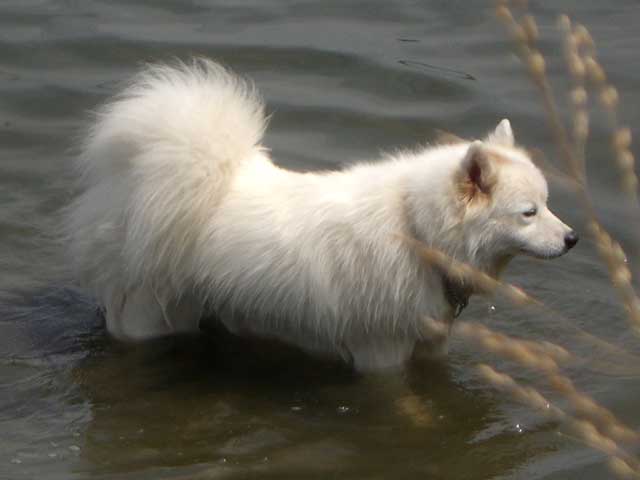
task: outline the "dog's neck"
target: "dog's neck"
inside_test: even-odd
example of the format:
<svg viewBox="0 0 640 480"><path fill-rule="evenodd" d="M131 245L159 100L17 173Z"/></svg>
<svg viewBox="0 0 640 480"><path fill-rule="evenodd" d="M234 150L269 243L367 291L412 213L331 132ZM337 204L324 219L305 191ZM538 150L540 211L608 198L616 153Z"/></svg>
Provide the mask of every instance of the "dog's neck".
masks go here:
<svg viewBox="0 0 640 480"><path fill-rule="evenodd" d="M467 306L470 297L474 292L473 286L449 275L446 271L435 266L432 266L433 270L439 273L442 283L443 293L447 302L451 308L453 319L457 318ZM411 207L407 202L402 202L402 212L404 219L404 235L416 242L420 243L421 241L412 216Z"/></svg>

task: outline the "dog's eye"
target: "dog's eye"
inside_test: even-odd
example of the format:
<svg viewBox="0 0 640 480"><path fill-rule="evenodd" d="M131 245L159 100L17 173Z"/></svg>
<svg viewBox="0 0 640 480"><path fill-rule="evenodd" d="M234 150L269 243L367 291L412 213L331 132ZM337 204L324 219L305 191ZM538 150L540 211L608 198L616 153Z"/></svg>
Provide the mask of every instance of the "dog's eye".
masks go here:
<svg viewBox="0 0 640 480"><path fill-rule="evenodd" d="M536 215L537 213L537 209L536 207L532 207L532 208L522 213L526 217L531 217Z"/></svg>

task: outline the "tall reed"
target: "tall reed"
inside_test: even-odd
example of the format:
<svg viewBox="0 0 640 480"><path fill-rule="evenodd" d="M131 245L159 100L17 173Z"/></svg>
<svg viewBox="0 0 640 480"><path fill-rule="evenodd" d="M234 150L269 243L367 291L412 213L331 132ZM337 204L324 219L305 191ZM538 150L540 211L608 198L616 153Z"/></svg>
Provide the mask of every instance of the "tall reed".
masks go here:
<svg viewBox="0 0 640 480"><path fill-rule="evenodd" d="M635 172L635 160L631 150L631 130L621 123L618 112L619 95L597 58L596 44L585 25L574 23L566 14L559 17L558 24L562 37L566 67L571 86L569 92L570 120L565 122L546 71L546 60L538 45L539 27L525 0L497 1L496 14L514 41L517 53L542 99L548 122L571 184L586 215L588 230L606 267L612 284L625 308L632 331L640 336L640 300L632 284L632 277L623 248L598 220L587 184L587 146L590 120L590 99L606 116L611 132L611 155L619 174L621 191L637 206L638 179ZM540 373L546 387L559 401L548 399L534 386L522 384L507 374L485 364L478 365L477 370L480 376L492 386L555 421L559 422L573 434L574 438L607 455L609 468L619 478L640 480L640 460L631 452L640 442L640 434L625 425L609 410L578 389L562 369L576 359L575 355L563 347L547 341L537 341L514 338L474 322L458 321L454 326L454 334L491 354ZM422 244L414 239L402 238L412 245L423 261L481 292L502 295L516 305L531 305L545 309L544 304L517 287L497 280ZM436 319L424 318L425 335L444 334L450 327Z"/></svg>

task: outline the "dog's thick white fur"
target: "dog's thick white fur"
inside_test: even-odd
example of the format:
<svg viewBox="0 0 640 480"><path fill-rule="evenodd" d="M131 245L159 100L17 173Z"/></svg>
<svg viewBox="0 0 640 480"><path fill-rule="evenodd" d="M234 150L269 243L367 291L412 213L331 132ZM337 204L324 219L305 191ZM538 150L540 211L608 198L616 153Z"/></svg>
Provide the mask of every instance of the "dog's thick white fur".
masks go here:
<svg viewBox="0 0 640 480"><path fill-rule="evenodd" d="M424 339L420 321L426 317L451 321L454 310L445 293L442 273L423 264L399 235L412 236L434 248L496 276L510 258L521 252L541 257L559 256L573 245L571 230L547 209L547 185L524 151L515 145L509 121L503 120L485 140L433 146L355 165L337 172L297 173L274 166L261 142L266 123L263 104L253 87L215 63L203 59L187 64L149 67L99 113L78 160L82 191L66 212L69 257L79 282L94 294L105 309L108 330L117 338L133 340L197 330L202 317L215 311L231 332L280 339L312 352L346 358L362 371L402 365Z"/></svg>

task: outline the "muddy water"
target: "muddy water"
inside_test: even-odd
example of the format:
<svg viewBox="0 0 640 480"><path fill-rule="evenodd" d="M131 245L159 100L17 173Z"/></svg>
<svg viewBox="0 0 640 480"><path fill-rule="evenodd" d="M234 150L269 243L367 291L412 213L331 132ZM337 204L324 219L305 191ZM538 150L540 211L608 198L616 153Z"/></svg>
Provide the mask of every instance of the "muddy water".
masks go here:
<svg viewBox="0 0 640 480"><path fill-rule="evenodd" d="M108 97L143 61L200 55L211 56L254 78L274 115L266 141L281 165L303 169L333 168L392 149L427 141L438 127L472 137L488 130L502 117L510 117L519 140L555 155L540 107L491 12L489 1L314 1L87 0L4 0L0 5L0 245L2 290L27 292L5 298L0 309L0 479L398 478L475 479L502 478L607 479L601 456L567 436L559 426L523 408L479 381L471 368L479 361L489 361L524 381L537 382L537 375L483 354L454 338L447 363L417 365L404 374L363 379L338 366L318 362L277 346L247 343L221 336L167 340L136 347L115 344L105 336L94 304L54 282L37 289L24 287L54 267L57 257L41 253L38 230L69 197L69 150L87 120L86 112ZM555 313L514 309L504 301L476 298L462 316L514 335L554 340L575 352L582 360L569 370L576 383L634 427L638 427L640 381L636 359L605 351L579 333L585 330L640 355L639 340L632 337L591 242L585 238L567 257L548 263L520 259L510 268L508 277L545 301ZM590 26L604 64L623 97L622 118L632 126L639 120L638 66L640 7L635 1L562 1L562 8ZM617 173L608 159L606 123L600 118L593 121L589 163L591 188L603 222L629 248L631 264L636 264L636 218L617 192ZM552 78L562 74L553 26L560 8L550 2L539 2ZM584 231L582 212L569 191L552 183L551 204L569 223Z"/></svg>

